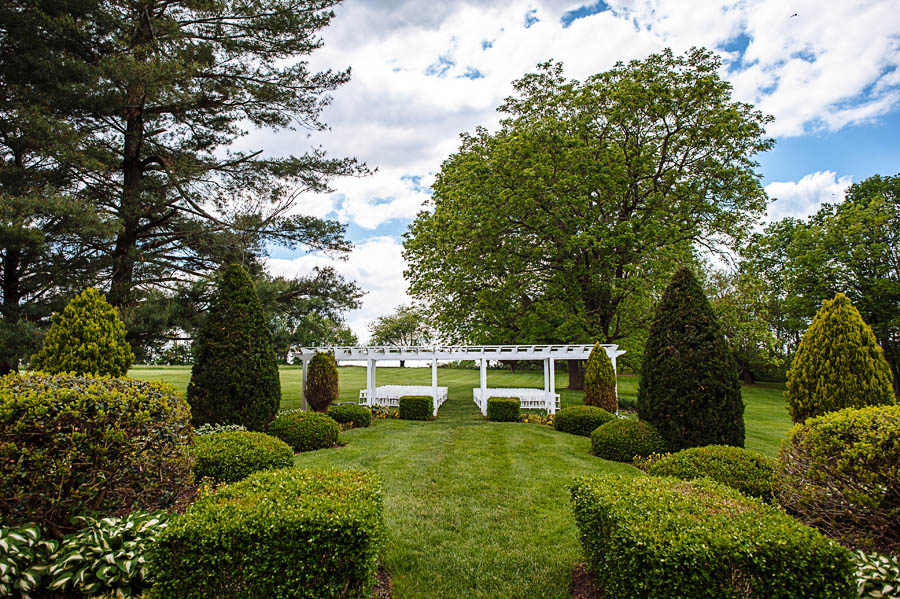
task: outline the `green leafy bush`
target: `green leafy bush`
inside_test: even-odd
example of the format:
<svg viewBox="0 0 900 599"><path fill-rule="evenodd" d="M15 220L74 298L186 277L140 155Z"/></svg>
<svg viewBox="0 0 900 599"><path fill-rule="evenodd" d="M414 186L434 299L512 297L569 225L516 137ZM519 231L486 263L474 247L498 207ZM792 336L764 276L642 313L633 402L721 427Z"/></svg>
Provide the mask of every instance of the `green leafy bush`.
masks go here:
<svg viewBox="0 0 900 599"><path fill-rule="evenodd" d="M665 441L652 425L646 422L629 419L617 418L595 429L590 436L593 454L604 459L622 462L632 462L636 457L665 452L666 448Z"/></svg>
<svg viewBox="0 0 900 599"><path fill-rule="evenodd" d="M340 429L336 421L327 415L321 413L298 410L291 410L279 414L270 426L270 433L283 441L296 451L310 451L332 447L337 441Z"/></svg>
<svg viewBox="0 0 900 599"><path fill-rule="evenodd" d="M34 374L19 376L12 375L0 379L0 511L8 525L35 522L50 529L55 537L73 529L70 519L76 515L125 513L137 509L159 509L169 507L192 489L191 466L188 444L191 432L189 407L172 387L165 384L120 378L108 379L83 376Z"/></svg>
<svg viewBox="0 0 900 599"><path fill-rule="evenodd" d="M637 598L674 597L696 599L742 598L747 599L847 599L854 595L852 557L849 551L775 508L745 496L724 485L705 479L689 481L665 477L603 475L577 478L571 488L572 505L588 570L608 597Z"/></svg>
<svg viewBox="0 0 900 599"><path fill-rule="evenodd" d="M618 403L616 391L616 381L615 372L611 361L605 349L598 342L593 347L586 365L585 374L585 404L602 408L607 411L614 414L618 411Z"/></svg>
<svg viewBox="0 0 900 599"><path fill-rule="evenodd" d="M126 330L124 323L118 318L116 311L95 288L87 288L79 295L72 299L62 312L54 315L53 322L44 339L43 347L29 359L31 370L54 374L63 373L90 374L100 376L124 377L134 361L134 353L125 338Z"/></svg>
<svg viewBox="0 0 900 599"><path fill-rule="evenodd" d="M638 392L638 417L657 428L672 452L690 447L717 444L744 447L743 405L737 364L702 288L690 270L684 267L674 275L657 308L645 346Z"/></svg>
<svg viewBox="0 0 900 599"><path fill-rule="evenodd" d="M328 416L340 424L351 428L360 427L367 427L371 425L372 419L372 413L370 409L364 406L352 404L343 404L339 405L333 405L328 408Z"/></svg>
<svg viewBox="0 0 900 599"><path fill-rule="evenodd" d="M251 279L241 266L235 264L225 268L221 274L208 312L200 328L195 345L196 353L186 397L191 407L194 426L210 423L241 424L250 430L264 431L278 410L281 398L280 379L271 335L262 306Z"/></svg>
<svg viewBox="0 0 900 599"><path fill-rule="evenodd" d="M851 548L895 554L900 552L900 420L900 406L873 406L859 409L850 408L809 419L793 427L782 445L776 462L775 489L777 500L787 511Z"/></svg>
<svg viewBox="0 0 900 599"><path fill-rule="evenodd" d="M656 476L669 476L687 480L705 477L710 478L737 490L746 495L771 502L773 495L774 460L759 453L742 448L730 446L706 446L695 448L689 448L662 458L654 463L649 469L649 474Z"/></svg>
<svg viewBox="0 0 900 599"><path fill-rule="evenodd" d="M857 593L859 597L875 599L900 599L900 559L891 555L867 554L861 551L855 551L854 558L856 569Z"/></svg>
<svg viewBox="0 0 900 599"><path fill-rule="evenodd" d="M433 398L430 396L404 396L399 399L399 418L409 420L433 420Z"/></svg>
<svg viewBox="0 0 900 599"><path fill-rule="evenodd" d="M214 424L206 423L194 429L194 434L199 436L224 432L247 431L245 426L237 424L219 424L221 423Z"/></svg>
<svg viewBox="0 0 900 599"><path fill-rule="evenodd" d="M500 422L518 422L520 413L520 401L516 398L507 398L493 397L488 399L487 410L487 419L491 421Z"/></svg>
<svg viewBox="0 0 900 599"><path fill-rule="evenodd" d="M191 453L195 459L194 474L198 480L207 477L219 482L233 482L241 480L257 471L278 469L293 466L294 453L288 444L267 434L255 432L232 431L198 436L193 439L191 445Z"/></svg>
<svg viewBox="0 0 900 599"><path fill-rule="evenodd" d="M44 538L41 528L32 522L14 528L0 527L0 597L20 597L27 599L45 587L51 556L58 549L58 541Z"/></svg>
<svg viewBox="0 0 900 599"><path fill-rule="evenodd" d="M838 292L832 300L825 300L802 339L789 370L785 395L793 422L802 422L808 418L845 408L896 403L890 368L871 328L863 320L858 311L844 294Z"/></svg>
<svg viewBox="0 0 900 599"><path fill-rule="evenodd" d="M382 487L377 475L367 472L288 469L255 474L241 482L226 486L211 495L197 500L184 515L175 519L163 533L151 553L151 571L154 581L153 596L158 599L256 599L262 597L325 599L334 598L370 598L384 536Z"/></svg>
<svg viewBox="0 0 900 599"><path fill-rule="evenodd" d="M559 410L556 414L553 423L554 428L558 431L588 437L600 426L616 419L615 415L601 408L593 406L574 406Z"/></svg>
<svg viewBox="0 0 900 599"><path fill-rule="evenodd" d="M339 398L339 380L336 362L332 353L317 352L309 362L307 376L307 402L312 409L319 412L325 412L332 403Z"/></svg>

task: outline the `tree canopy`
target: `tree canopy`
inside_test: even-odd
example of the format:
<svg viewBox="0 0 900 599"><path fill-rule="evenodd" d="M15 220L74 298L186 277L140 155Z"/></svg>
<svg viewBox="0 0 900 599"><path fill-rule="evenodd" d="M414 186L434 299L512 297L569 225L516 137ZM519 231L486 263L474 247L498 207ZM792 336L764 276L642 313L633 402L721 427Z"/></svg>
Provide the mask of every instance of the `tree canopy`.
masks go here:
<svg viewBox="0 0 900 599"><path fill-rule="evenodd" d="M393 313L379 317L369 325L370 335L370 343L380 345L407 346L426 346L434 340L434 336L427 313L422 307L413 305L400 305ZM404 366L405 361L401 361L399 365Z"/></svg>

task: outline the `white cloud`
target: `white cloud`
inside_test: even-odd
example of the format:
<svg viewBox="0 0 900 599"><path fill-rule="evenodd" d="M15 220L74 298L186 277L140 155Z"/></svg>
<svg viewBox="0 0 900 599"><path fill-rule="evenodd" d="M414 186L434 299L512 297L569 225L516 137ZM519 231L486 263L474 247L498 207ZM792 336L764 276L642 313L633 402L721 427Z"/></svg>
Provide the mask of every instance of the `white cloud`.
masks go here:
<svg viewBox="0 0 900 599"><path fill-rule="evenodd" d="M787 217L804 218L814 214L823 203L837 203L843 200L847 189L852 183L852 178L848 176L838 177L834 171L818 171L806 175L798 181L778 182L773 182L767 185L765 189L770 198L775 200L770 204L767 217L773 221Z"/></svg>

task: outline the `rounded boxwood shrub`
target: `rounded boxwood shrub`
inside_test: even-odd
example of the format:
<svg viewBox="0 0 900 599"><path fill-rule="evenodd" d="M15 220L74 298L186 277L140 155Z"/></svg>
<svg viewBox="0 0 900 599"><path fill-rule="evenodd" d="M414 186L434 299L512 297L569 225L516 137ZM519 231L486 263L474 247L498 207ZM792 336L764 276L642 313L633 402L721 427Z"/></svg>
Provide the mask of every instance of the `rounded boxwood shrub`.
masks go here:
<svg viewBox="0 0 900 599"><path fill-rule="evenodd" d="M520 413L520 401L516 398L507 398L493 397L488 399L487 410L487 419L491 421L500 422L518 422Z"/></svg>
<svg viewBox="0 0 900 599"><path fill-rule="evenodd" d="M372 421L372 414L370 409L364 406L353 404L342 404L340 405L333 405L328 408L328 416L340 424L351 428L360 427L369 427Z"/></svg>
<svg viewBox="0 0 900 599"><path fill-rule="evenodd" d="M336 421L327 415L321 413L298 410L291 410L279 414L270 426L269 432L285 442L296 451L310 451L332 447L337 441L339 434L339 427Z"/></svg>
<svg viewBox="0 0 900 599"><path fill-rule="evenodd" d="M598 342L593 347L586 365L585 374L585 405L599 407L613 414L618 411L618 404L616 392L616 383L615 372L611 361L605 349Z"/></svg>
<svg viewBox="0 0 900 599"><path fill-rule="evenodd" d="M688 480L705 477L710 478L733 488L748 496L759 498L771 503L773 492L774 459L747 449L721 445L690 448L664 457L650 466L649 474L656 476L670 476Z"/></svg>
<svg viewBox="0 0 900 599"><path fill-rule="evenodd" d="M75 529L70 518L89 513L111 515L139 509L152 510L170 507L192 489L191 464L188 445L191 432L189 407L174 388L166 384L121 378L100 378L85 376L33 374L0 378L0 511L6 526L32 522L48 527L55 536Z"/></svg>
<svg viewBox="0 0 900 599"><path fill-rule="evenodd" d="M593 406L574 406L559 410L556 414L554 420L554 428L559 431L582 436L589 437L595 429L617 418L613 414L601 408Z"/></svg>
<svg viewBox="0 0 900 599"><path fill-rule="evenodd" d="M294 453L288 445L279 439L263 433L242 431L230 431L203 435L194 437L191 444L191 452L195 460L194 471L197 480L207 477L226 483L238 481L257 471L289 467L293 465Z"/></svg>
<svg viewBox="0 0 900 599"><path fill-rule="evenodd" d="M404 396L399 399L399 418L409 420L429 420L433 419L433 398L430 396Z"/></svg>
<svg viewBox="0 0 900 599"><path fill-rule="evenodd" d="M317 412L325 412L332 403L339 398L339 379L336 362L332 353L317 352L310 361L308 366L306 391L308 405Z"/></svg>
<svg viewBox="0 0 900 599"><path fill-rule="evenodd" d="M847 546L868 551L897 554L900 550L900 418L900 406L875 406L858 409L850 408L809 419L793 427L782 445L776 462L775 479L776 498L783 507L802 521L816 527Z"/></svg>
<svg viewBox="0 0 900 599"><path fill-rule="evenodd" d="M652 425L643 421L617 418L595 429L590 436L593 454L604 459L621 462L632 462L635 456L646 456L655 452L660 453L667 451L665 441Z"/></svg>

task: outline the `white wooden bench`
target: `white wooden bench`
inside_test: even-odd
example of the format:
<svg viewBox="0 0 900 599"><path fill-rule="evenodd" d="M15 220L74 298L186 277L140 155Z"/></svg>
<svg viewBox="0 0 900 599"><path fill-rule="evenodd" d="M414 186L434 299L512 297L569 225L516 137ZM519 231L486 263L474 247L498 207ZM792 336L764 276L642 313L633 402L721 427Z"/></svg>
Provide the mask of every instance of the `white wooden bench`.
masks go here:
<svg viewBox="0 0 900 599"><path fill-rule="evenodd" d="M554 411L560 409L560 395L556 393L550 394L542 389L526 388L486 388L486 399L493 397L509 397L519 399L521 408L526 409L545 409L550 411L550 406L547 405L547 397L551 396L554 402ZM473 398L476 404L480 407L482 406L481 388L473 388Z"/></svg>
<svg viewBox="0 0 900 599"><path fill-rule="evenodd" d="M375 400L370 403L368 400L368 392L365 388L359 391L359 403L362 405L380 405L390 407L397 407L399 404L399 399L404 396L433 396L434 387L430 386L388 385L376 386ZM448 388L439 386L437 389L437 397L434 398L434 414L436 417L439 407L447 400Z"/></svg>

